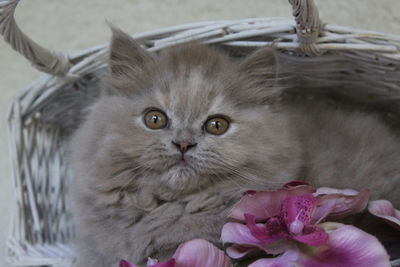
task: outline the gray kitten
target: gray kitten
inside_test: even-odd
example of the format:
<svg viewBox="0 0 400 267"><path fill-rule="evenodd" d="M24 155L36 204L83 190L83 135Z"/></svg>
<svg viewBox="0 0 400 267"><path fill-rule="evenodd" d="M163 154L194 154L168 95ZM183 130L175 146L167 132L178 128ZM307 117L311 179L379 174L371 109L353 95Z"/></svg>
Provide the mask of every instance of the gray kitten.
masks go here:
<svg viewBox="0 0 400 267"><path fill-rule="evenodd" d="M372 187L377 196L384 195L399 204L398 187L400 152L400 141L373 116L336 110L323 106L278 105L279 96L283 88L274 83L277 72L276 55L267 49L254 53L239 64L223 53L198 45L179 46L164 51L157 55L146 52L129 36L114 28L110 56L110 76L105 83L105 92L93 107L90 114L73 138L71 147L74 175L73 191L79 246L79 266L92 267L115 266L121 258L141 264L149 257L163 259L171 256L179 243L198 237L217 243L226 212L245 190L275 188L290 180L307 177L313 185L360 188Z"/></svg>

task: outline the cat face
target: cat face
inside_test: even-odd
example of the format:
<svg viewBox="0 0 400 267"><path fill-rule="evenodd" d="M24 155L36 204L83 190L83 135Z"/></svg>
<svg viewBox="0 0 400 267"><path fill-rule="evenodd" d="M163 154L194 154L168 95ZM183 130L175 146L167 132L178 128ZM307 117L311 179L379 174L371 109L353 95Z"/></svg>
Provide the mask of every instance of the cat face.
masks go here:
<svg viewBox="0 0 400 267"><path fill-rule="evenodd" d="M277 93L266 87L268 82L263 82L248 73L258 74L255 70L261 63L252 59L240 65L221 53L201 45L190 45L172 48L158 55L153 55L142 50L136 42L121 32L114 30L114 36L111 48L110 75L106 84L106 93L94 108L90 120L94 121L102 135L96 134L98 148L95 153L103 176L108 173L106 179L130 184L132 179L136 179L140 186L151 186L171 191L187 193L212 184L229 180L238 183L258 182L262 176L269 176L279 180L280 166L276 162L281 160L290 144L286 128L286 121L267 104Z"/></svg>

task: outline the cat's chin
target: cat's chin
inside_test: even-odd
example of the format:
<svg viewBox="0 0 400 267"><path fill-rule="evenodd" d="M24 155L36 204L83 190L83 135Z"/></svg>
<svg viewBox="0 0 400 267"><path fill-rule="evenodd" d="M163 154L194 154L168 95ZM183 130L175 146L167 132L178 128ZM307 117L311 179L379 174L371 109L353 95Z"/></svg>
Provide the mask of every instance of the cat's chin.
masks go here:
<svg viewBox="0 0 400 267"><path fill-rule="evenodd" d="M172 167L161 176L161 181L163 185L167 187L174 192L183 194L192 192L204 185L206 178L203 182L199 174L193 167L188 164L184 162L181 162Z"/></svg>

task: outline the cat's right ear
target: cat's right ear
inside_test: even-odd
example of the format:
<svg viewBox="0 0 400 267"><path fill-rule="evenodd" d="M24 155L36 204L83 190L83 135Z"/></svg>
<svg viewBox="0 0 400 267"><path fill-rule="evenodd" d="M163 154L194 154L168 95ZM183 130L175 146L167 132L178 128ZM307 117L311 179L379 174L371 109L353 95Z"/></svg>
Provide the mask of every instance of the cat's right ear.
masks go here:
<svg viewBox="0 0 400 267"><path fill-rule="evenodd" d="M112 33L112 38L110 48L110 53L109 62L111 73L112 75L117 77L122 76L130 76L143 69L147 64L153 60L152 56L140 46L141 45L130 36L121 30L111 25L110 26Z"/></svg>
<svg viewBox="0 0 400 267"><path fill-rule="evenodd" d="M265 47L255 51L244 59L240 66L240 71L246 79L248 85L253 91L249 97L253 97L255 102L260 103L271 103L277 100L282 92L282 87L278 84L279 62L278 52L273 48L269 47Z"/></svg>

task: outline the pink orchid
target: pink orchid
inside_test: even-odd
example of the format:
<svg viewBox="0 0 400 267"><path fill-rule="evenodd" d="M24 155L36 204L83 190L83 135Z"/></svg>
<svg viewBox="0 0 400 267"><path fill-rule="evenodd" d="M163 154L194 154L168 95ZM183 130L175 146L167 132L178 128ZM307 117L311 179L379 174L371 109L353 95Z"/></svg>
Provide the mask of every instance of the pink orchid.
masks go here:
<svg viewBox="0 0 400 267"><path fill-rule="evenodd" d="M325 244L328 238L328 236L321 227L315 226L312 218L316 207L316 198L312 196L309 192L308 194L298 196L290 195L284 199L280 213L271 217L263 224L256 225L254 216L249 214L245 214L246 223L252 235L262 242L264 244L269 244L280 239L294 240L308 245L317 246Z"/></svg>
<svg viewBox="0 0 400 267"><path fill-rule="evenodd" d="M247 194L233 207L232 213L235 219L245 217L240 223L232 222L225 224L222 230L221 240L225 243L230 243L237 244L227 250L228 255L233 258L239 258L251 252L254 252L254 245L267 252L273 254L278 254L283 252L293 245L289 241L295 241L313 246L319 246L326 243L328 236L322 228L315 225L321 218L314 216L326 213L316 213L317 200L310 192L314 191L311 187L304 185L293 187L283 188L276 191L265 191L253 194ZM259 212L255 215L246 213L240 215L236 208L242 211L246 210L246 206L253 207L252 211ZM258 208L259 200L263 200L263 208ZM300 195L297 194L305 192L307 193ZM252 203L252 199L257 201ZM267 198L270 202L265 201ZM268 194L271 193L272 197Z"/></svg>
<svg viewBox="0 0 400 267"><path fill-rule="evenodd" d="M241 198L239 202L235 204L228 215L228 219L235 221L245 221L244 214L250 214L255 216L256 222L263 221L267 219L280 213L281 209L281 205L284 199L289 195L303 195L308 193L312 193L316 191L314 188L303 182L294 181L285 185L280 189L273 191L249 191Z"/></svg>
<svg viewBox="0 0 400 267"><path fill-rule="evenodd" d="M368 204L370 189L365 189L359 192L351 189L338 189L326 187L321 187L316 190L313 194L318 200L319 212L326 213L326 216L320 216L323 218L334 220L342 218L348 215L353 214L360 212L364 210Z"/></svg>
<svg viewBox="0 0 400 267"><path fill-rule="evenodd" d="M371 201L368 206L368 209L370 213L374 215L383 219L396 229L400 231L400 211L394 208L391 202L390 202L386 200L374 200L376 201Z"/></svg>
<svg viewBox="0 0 400 267"><path fill-rule="evenodd" d="M147 267L232 267L229 258L220 250L206 240L199 239L195 239L180 245L173 256L169 261L165 262L159 262L153 259L149 259L147 263ZM121 259L119 267L140 267Z"/></svg>
<svg viewBox="0 0 400 267"><path fill-rule="evenodd" d="M292 182L279 189L274 191L252 192L244 196L233 208L229 217L232 221L224 225L221 238L223 242L233 244L226 250L229 256L236 259L262 251L275 255L283 254L275 258L260 259L248 267L269 266L305 266L309 267L320 266L390 266L388 255L383 247L376 238L354 227L340 224L318 224L327 217L339 218L349 214L362 211L366 206L368 201L369 191L365 190L359 193L351 190L339 190L328 188L317 190L302 182ZM368 240L369 244L361 245L357 243ZM373 265L364 265L370 260ZM357 264L351 260L359 259Z"/></svg>
<svg viewBox="0 0 400 267"><path fill-rule="evenodd" d="M374 236L367 234L356 227L337 223L324 223L320 225L329 233L329 238L326 245L317 247L295 247L287 251L280 256L273 258L260 259L249 265L249 267L338 267L345 267L349 266L356 267L390 267L389 257L384 248Z"/></svg>

